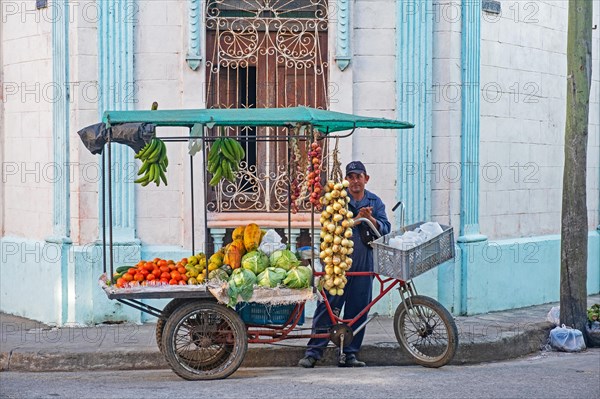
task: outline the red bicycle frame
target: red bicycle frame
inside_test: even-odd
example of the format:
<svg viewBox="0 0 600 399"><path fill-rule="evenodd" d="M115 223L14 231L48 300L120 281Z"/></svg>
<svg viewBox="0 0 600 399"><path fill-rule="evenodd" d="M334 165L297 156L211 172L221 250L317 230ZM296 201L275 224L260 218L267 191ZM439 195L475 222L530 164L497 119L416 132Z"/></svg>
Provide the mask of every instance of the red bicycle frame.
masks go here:
<svg viewBox="0 0 600 399"><path fill-rule="evenodd" d="M259 326L257 325L248 325L247 329L248 339L248 343L274 343L285 339L314 338L330 338L330 333L289 334L295 329L299 322L305 305L305 301L297 304L291 314L290 318L282 326L276 325ZM350 327L356 324L359 319L364 315L382 298L392 289L398 285L402 286L404 281L392 278L383 278L378 274L374 272L349 272L345 274L349 277L375 277L379 283L379 294L357 315L351 319L344 319L334 313L327 296L323 290L320 292L323 297L326 308L332 325L343 323ZM323 276L325 272L314 272L314 276Z"/></svg>

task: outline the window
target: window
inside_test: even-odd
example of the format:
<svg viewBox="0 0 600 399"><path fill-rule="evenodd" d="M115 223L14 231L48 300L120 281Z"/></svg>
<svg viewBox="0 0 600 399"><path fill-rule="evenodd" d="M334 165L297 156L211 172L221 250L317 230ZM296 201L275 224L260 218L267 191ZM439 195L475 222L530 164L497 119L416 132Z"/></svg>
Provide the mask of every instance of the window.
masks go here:
<svg viewBox="0 0 600 399"><path fill-rule="evenodd" d="M207 108L266 108L304 106L327 109L327 0L209 0L206 9L206 26L207 54L206 58ZM287 133L284 129L243 127L238 129L228 129L227 134L245 136L251 139L245 142L246 157L238 174L238 181L234 184L222 181L210 195L209 211L218 212L226 210L283 212L287 210L286 143L253 141L251 137L280 135Z"/></svg>

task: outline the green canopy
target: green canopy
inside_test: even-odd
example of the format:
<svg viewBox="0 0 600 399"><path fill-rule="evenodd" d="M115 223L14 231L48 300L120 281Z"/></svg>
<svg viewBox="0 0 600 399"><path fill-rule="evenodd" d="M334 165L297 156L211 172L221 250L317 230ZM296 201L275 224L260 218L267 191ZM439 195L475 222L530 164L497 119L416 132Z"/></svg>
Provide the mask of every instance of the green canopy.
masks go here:
<svg viewBox="0 0 600 399"><path fill-rule="evenodd" d="M108 111L104 113L103 122L109 125L125 123L150 123L160 126L186 126L191 127L196 124L213 124L217 126L285 126L300 124L310 124L323 133L329 133L360 128L401 129L414 128L413 124L389 119L366 117L306 107L292 107L290 108L261 108L239 109L206 109L139 111Z"/></svg>

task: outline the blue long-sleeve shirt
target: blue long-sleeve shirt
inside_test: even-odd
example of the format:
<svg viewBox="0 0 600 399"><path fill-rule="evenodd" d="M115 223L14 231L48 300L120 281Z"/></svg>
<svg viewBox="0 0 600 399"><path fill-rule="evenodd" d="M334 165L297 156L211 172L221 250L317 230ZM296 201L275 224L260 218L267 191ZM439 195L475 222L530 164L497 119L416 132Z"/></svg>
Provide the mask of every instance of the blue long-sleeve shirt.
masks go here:
<svg viewBox="0 0 600 399"><path fill-rule="evenodd" d="M357 211L364 207L372 207L372 216L376 219L379 232L382 235L388 234L391 230L391 223L388 221L383 201L376 195L365 189L365 194L360 201L355 201L350 194L350 207ZM371 247L363 243L360 236L359 225L353 226L353 233L354 251L352 255L353 262L350 271L373 271L373 252Z"/></svg>

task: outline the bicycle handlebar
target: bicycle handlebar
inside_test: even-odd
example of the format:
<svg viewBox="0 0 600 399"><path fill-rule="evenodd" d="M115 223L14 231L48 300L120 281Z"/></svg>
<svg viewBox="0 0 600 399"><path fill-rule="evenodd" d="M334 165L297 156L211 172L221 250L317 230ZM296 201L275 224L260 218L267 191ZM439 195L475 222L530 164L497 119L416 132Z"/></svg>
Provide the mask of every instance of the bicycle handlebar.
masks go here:
<svg viewBox="0 0 600 399"><path fill-rule="evenodd" d="M377 229L369 219L361 217L362 218L357 218L353 221L358 222L364 222L367 224L377 237L377 238L381 237L381 235Z"/></svg>

